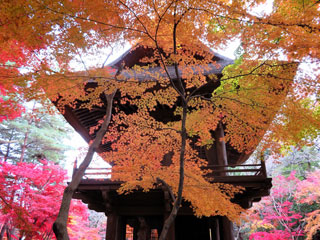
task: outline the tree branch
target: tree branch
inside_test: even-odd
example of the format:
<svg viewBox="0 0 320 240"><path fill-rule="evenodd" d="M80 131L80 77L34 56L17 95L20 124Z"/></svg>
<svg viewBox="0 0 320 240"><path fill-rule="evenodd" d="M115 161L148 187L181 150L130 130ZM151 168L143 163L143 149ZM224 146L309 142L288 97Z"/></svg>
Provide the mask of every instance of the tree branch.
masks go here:
<svg viewBox="0 0 320 240"><path fill-rule="evenodd" d="M170 186L162 179L158 177L156 179L158 184L162 184L167 190L168 191L170 196L173 203L177 200L176 199L172 190Z"/></svg>
<svg viewBox="0 0 320 240"><path fill-rule="evenodd" d="M107 106L106 115L105 119L100 128L95 138L89 148L84 160L81 164L78 170L73 177L70 183L64 191L63 197L59 213L57 218L53 225L53 230L57 239L58 240L69 240L67 229L67 223L71 200L74 193L81 181L86 169L92 161L93 155L99 146L108 128L109 124L111 120L112 112L112 104L114 96L117 90L110 94L106 94L107 102Z"/></svg>

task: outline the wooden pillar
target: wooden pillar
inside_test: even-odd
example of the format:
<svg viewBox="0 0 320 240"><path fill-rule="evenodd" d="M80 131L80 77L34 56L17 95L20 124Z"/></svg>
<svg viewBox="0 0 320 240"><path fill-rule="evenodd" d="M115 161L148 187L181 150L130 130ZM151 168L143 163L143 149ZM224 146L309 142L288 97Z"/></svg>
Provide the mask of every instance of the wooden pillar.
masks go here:
<svg viewBox="0 0 320 240"><path fill-rule="evenodd" d="M233 224L227 217L223 216L221 219L220 224L223 226L219 229L221 230L220 239L227 240L234 240L233 228Z"/></svg>
<svg viewBox="0 0 320 240"><path fill-rule="evenodd" d="M107 223L106 236L106 240L122 240L123 233L123 228L121 222L121 217L119 216L115 213L109 213L107 217Z"/></svg>
<svg viewBox="0 0 320 240"><path fill-rule="evenodd" d="M211 222L210 226L211 232L212 240L220 240L220 234L219 225L219 221L218 217L214 217Z"/></svg>
<svg viewBox="0 0 320 240"><path fill-rule="evenodd" d="M109 194L109 191L103 190L102 192L101 190L102 197L104 201L105 207L105 211L107 218L106 240L123 240L125 237L126 231L126 227L123 220L121 216L119 216L112 206L112 202L113 202Z"/></svg>
<svg viewBox="0 0 320 240"><path fill-rule="evenodd" d="M226 146L224 139L224 132L223 127L221 122L219 122L219 123L216 130L215 131L215 139L216 153L217 159L216 157L217 163L217 165L228 165L227 157ZM227 173L223 172L218 175L222 176L225 176L226 174ZM221 170L226 168L219 168Z"/></svg>
<svg viewBox="0 0 320 240"><path fill-rule="evenodd" d="M139 226L137 234L138 240L147 240L151 239L151 229L149 225L144 217L138 217Z"/></svg>

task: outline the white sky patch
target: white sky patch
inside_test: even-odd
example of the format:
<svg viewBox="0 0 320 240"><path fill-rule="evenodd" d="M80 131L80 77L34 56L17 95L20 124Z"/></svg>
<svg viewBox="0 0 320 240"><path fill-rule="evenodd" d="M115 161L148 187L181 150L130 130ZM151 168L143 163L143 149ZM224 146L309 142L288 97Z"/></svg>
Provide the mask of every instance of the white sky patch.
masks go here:
<svg viewBox="0 0 320 240"><path fill-rule="evenodd" d="M65 139L64 143L69 146L71 146L75 148L75 150L70 150L66 152L67 159L65 163L65 169L67 170L67 174L70 179L71 179L75 160L77 160L77 166L79 167L84 158L88 148L88 145L82 137L75 131L71 137L70 139ZM103 160L99 155L95 153L92 161L89 166L89 168L107 168L111 167L108 163Z"/></svg>
<svg viewBox="0 0 320 240"><path fill-rule="evenodd" d="M119 57L126 51L130 49L131 45L128 43L124 45L126 46L116 46L112 48L101 48L103 49L94 48L88 53L83 53L79 52L79 54L75 56L75 60L71 61L70 66L73 71L82 71L94 68L101 68L106 66L115 60Z"/></svg>
<svg viewBox="0 0 320 240"><path fill-rule="evenodd" d="M236 57L235 51L239 48L240 44L240 39L237 39L233 41L228 42L230 43L222 49L223 48L219 48L212 51L219 53L223 56L227 57L234 60Z"/></svg>
<svg viewBox="0 0 320 240"><path fill-rule="evenodd" d="M273 9L273 0L267 0L265 3L256 5L250 9L250 13L258 17L262 17L266 15L270 15Z"/></svg>

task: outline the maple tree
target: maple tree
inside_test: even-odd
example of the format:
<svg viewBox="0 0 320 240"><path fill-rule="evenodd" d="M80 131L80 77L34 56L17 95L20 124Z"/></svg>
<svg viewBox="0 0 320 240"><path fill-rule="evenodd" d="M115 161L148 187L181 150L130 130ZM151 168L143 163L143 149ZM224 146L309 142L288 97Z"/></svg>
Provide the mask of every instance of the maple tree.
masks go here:
<svg viewBox="0 0 320 240"><path fill-rule="evenodd" d="M221 193L221 188L206 181L202 168L207 164L197 157L197 152L190 145L195 144L209 146L213 143L211 132L218 127L220 121L224 125L226 134L224 140L240 152L252 152L268 128L270 130L264 139L265 147L278 147L280 142L308 141L305 132L319 128L319 115L315 113L313 106L303 104L302 99L317 94L319 77L302 76L291 84L297 63L279 62L280 53L284 55L286 60L301 61L319 59L318 45L313 44L319 40L319 23L310 17L319 15L318 2L275 1L272 13L261 16L251 13L253 9L266 1L164 1L54 1L31 1L27 3L18 1L8 1L0 10L3 24L0 41L7 51L10 42L17 42L28 54L27 59L33 59L29 72L21 77L20 72L6 85L23 87L26 98L47 97L58 101L61 106L69 102L73 107L75 98L86 103L83 108L99 104L101 91L109 94L118 88L123 103L127 102L139 108L133 115L127 115L117 112L106 140L119 139L113 146L117 158L105 158L115 162L113 178L126 181L121 190L130 191L140 186L147 190L160 181L167 182L177 195L173 213L163 228L167 230L181 204L182 196L193 204L196 214L205 216L215 214L227 215L234 220L241 209L229 202L227 207L217 204L227 202L236 190L226 188ZM87 68L82 72L72 72L70 64L75 57L80 56L90 50L109 46L116 42L120 44L125 42L136 43L153 48L155 53L134 69L135 73L146 76L144 82L134 78L131 69L114 69L107 68L91 69ZM204 74L215 62L213 56L200 42L212 48L221 47L234 38L241 38L245 53L232 68L227 68L213 92L201 92L208 82L215 84L217 76ZM176 121L164 123L149 117L158 105L165 105L173 111ZM91 144L91 150L75 181L79 183L84 170L90 162L91 154L99 144ZM160 166L163 155L172 151L171 166ZM85 84L94 78L97 88L85 91ZM148 72L148 66L160 66L158 73ZM284 106L274 122L270 125L284 100ZM69 203L76 184L69 188ZM193 198L200 192L204 196L201 200ZM40 50L47 48L48 53L39 56ZM128 126L118 131L117 123L121 129L121 122ZM153 157L151 162L142 152ZM1 69L7 73L9 69L3 65ZM166 236L163 230L162 239ZM183 190L184 184L188 190Z"/></svg>
<svg viewBox="0 0 320 240"><path fill-rule="evenodd" d="M0 113L0 123L4 120L12 120L17 117L19 117L24 110L24 108L21 104L21 98L18 97L18 94L22 89L18 87L24 86L25 82L19 73L18 68L24 66L24 65L28 59L28 55L27 51L21 46L19 42L12 39L8 39L4 44L2 37L0 43L7 47L1 47L0 54Z"/></svg>
<svg viewBox="0 0 320 240"><path fill-rule="evenodd" d="M22 66L23 62L27 61L27 55L24 55L23 50L17 41L10 39L6 42L7 48L3 47L1 48L0 53L0 104L1 102L0 111L0 121L6 120L10 119L11 120L21 115L21 113L23 110L23 105L19 104L19 100L16 96L17 88L13 83L16 76L18 76L18 71L17 66Z"/></svg>
<svg viewBox="0 0 320 240"><path fill-rule="evenodd" d="M238 22L241 33L241 45L245 53L245 58L263 58L274 59L279 58L298 62L299 66L297 76L294 81L292 86L295 91L290 91L287 97L288 102L279 114L284 126L273 126L271 129L274 139L279 148L281 144L295 145L300 140L300 146L307 144L312 145L314 136L317 136L319 127L319 116L317 108L318 100L309 102L308 98L315 99L319 94L319 63L320 55L318 42L319 42L320 23L315 20L319 18L319 1L297 1L287 0L285 1L273 1L271 10L253 14L247 19ZM251 2L255 9L266 6L267 1ZM302 138L305 143L301 143Z"/></svg>
<svg viewBox="0 0 320 240"><path fill-rule="evenodd" d="M15 105L12 101L11 99L6 96L7 94L6 90L0 85L0 99L1 107L0 111L1 113L0 118L0 122L2 122L4 120L12 120L20 116L24 109L23 108L21 105Z"/></svg>
<svg viewBox="0 0 320 240"><path fill-rule="evenodd" d="M0 216L1 232L0 239L3 239L5 230L9 233L8 238L15 236L20 238L29 239L53 239L52 225L58 213L59 207L57 203L61 199L63 191L65 187L64 181L66 178L66 171L56 164L52 162L44 160L40 160L41 163L36 164L23 162L12 164L2 161L0 163ZM68 221L68 230L70 234L70 239L87 239L88 233L92 239L100 239L97 229L88 227L88 216L87 207L79 201L74 200L71 204L70 215Z"/></svg>
<svg viewBox="0 0 320 240"><path fill-rule="evenodd" d="M264 198L246 213L246 221L244 228L249 229L249 239L306 239L313 239L319 229L319 192L316 187L319 181L319 170L307 173L306 179L301 180L295 176L296 172L292 171L290 175L286 177L279 175L273 179L273 187L270 196Z"/></svg>

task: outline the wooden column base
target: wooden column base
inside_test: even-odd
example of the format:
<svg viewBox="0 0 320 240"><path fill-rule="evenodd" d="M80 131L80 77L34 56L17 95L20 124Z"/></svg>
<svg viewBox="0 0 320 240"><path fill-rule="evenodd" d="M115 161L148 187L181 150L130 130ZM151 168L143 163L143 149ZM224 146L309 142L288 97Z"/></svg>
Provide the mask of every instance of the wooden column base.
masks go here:
<svg viewBox="0 0 320 240"><path fill-rule="evenodd" d="M227 217L223 216L222 218L221 216L221 220L220 222L222 226L222 234L220 235L220 239L227 240L234 240L233 228L233 224Z"/></svg>
<svg viewBox="0 0 320 240"><path fill-rule="evenodd" d="M114 213L110 213L112 214L108 214L107 219L107 225L106 236L106 240L121 240L123 232L122 234L122 232L121 217Z"/></svg>

